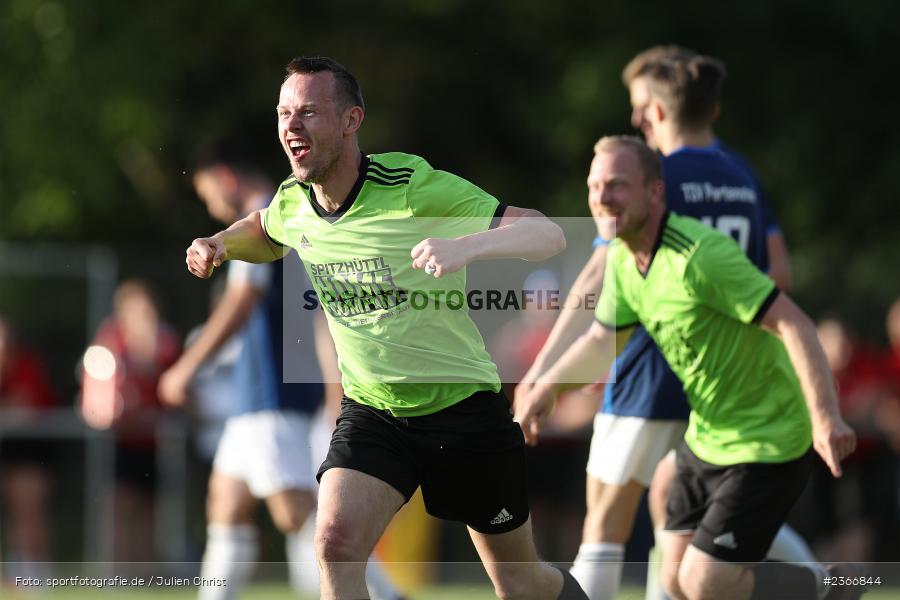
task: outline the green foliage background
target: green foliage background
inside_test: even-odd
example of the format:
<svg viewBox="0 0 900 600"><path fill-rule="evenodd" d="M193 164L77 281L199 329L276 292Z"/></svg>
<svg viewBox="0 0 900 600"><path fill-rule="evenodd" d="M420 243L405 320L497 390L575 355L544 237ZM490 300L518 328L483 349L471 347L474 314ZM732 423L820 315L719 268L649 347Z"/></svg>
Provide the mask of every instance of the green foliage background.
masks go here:
<svg viewBox="0 0 900 600"><path fill-rule="evenodd" d="M795 259L796 294L813 315L839 308L869 335L881 334L883 309L900 291L898 176L900 157L894 108L898 103L900 5L889 1L675 2L571 0L553 3L536 0L389 0L380 2L212 1L6 0L0 8L0 237L7 240L84 241L114 245L123 257L123 271L167 272L188 294L203 289L180 273L180 253L192 237L215 229L189 187L189 155L199 143L240 128L261 147L260 159L275 179L287 174L287 166L276 144L273 108L285 63L296 54L327 54L339 59L359 76L369 107L361 143L366 151L402 150L424 155L435 165L464 175L512 204L537 207L555 216L586 215L584 180L593 142L602 134L629 132L627 96L619 78L622 66L636 52L656 43L678 43L721 57L730 68L718 133L757 168L781 220ZM206 310L204 301L185 321Z"/></svg>

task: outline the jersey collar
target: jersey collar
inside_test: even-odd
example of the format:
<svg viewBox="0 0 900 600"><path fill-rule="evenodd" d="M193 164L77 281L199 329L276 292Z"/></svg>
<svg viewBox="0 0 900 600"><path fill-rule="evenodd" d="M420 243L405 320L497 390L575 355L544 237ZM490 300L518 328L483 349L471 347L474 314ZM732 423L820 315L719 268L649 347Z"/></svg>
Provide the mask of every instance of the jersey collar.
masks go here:
<svg viewBox="0 0 900 600"><path fill-rule="evenodd" d="M334 223L339 219L349 210L356 200L365 181L365 177L369 163L369 158L362 152L361 157L358 176L353 186L345 199L339 207L334 212L329 212L320 206L316 199L314 188L311 184L308 189L309 193L309 200L312 207L318 216L329 223Z"/></svg>
<svg viewBox="0 0 900 600"><path fill-rule="evenodd" d="M645 271L638 271L642 278L646 279L648 275L662 242L663 234L666 228L671 213L667 208L660 222L657 234L650 256L647 266Z"/></svg>

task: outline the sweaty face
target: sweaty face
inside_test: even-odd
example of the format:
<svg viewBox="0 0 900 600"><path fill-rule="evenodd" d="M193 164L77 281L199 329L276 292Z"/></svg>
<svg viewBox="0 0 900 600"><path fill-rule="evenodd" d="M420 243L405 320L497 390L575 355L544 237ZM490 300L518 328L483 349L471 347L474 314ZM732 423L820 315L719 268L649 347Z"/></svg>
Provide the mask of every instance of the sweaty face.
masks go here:
<svg viewBox="0 0 900 600"><path fill-rule="evenodd" d="M631 125L636 129L640 130L643 135L648 146L653 149L657 149L649 115L649 111L651 103L651 96L648 82L645 77L635 77L629 85L629 89L630 103L632 108L631 115Z"/></svg>
<svg viewBox="0 0 900 600"><path fill-rule="evenodd" d="M333 95L334 79L330 71L310 74L293 74L282 85L277 110L279 139L288 157L295 177L302 182L315 183L324 181L337 163L343 144L339 118Z"/></svg>
<svg viewBox="0 0 900 600"><path fill-rule="evenodd" d="M620 148L610 151L605 151L595 154L588 175L589 205L601 236L609 240L615 237L627 238L639 232L647 220L650 202L653 196L652 184L645 183L637 158L632 151L626 148Z"/></svg>

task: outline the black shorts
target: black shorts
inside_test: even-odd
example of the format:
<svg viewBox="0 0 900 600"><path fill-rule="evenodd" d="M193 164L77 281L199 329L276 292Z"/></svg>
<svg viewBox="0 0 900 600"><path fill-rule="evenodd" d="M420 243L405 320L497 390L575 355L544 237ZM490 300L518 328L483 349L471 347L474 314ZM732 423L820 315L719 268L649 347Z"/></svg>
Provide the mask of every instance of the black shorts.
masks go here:
<svg viewBox="0 0 900 600"><path fill-rule="evenodd" d="M812 449L797 459L782 463L745 463L727 466L714 465L701 460L682 442L677 451L677 470L667 502L666 530L677 532L694 532L692 545L722 561L754 563L764 559L779 529L804 489L812 469L814 457Z"/></svg>
<svg viewBox="0 0 900 600"><path fill-rule="evenodd" d="M524 438L520 428L512 419L508 402L503 395L489 391L481 391L452 406L433 414L415 417L394 417L388 412L375 409L345 397L326 459L318 471L317 480L329 469L336 467L360 471L384 481L399 491L407 501L421 485L426 511L435 517L462 522L480 533L497 534L512 531L527 521L529 515Z"/></svg>

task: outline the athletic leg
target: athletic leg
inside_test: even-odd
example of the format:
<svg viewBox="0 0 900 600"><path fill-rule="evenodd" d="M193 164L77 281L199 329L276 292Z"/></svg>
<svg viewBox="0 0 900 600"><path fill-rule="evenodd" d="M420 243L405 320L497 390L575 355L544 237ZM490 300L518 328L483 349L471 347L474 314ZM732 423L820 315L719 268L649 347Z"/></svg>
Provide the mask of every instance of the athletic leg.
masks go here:
<svg viewBox="0 0 900 600"><path fill-rule="evenodd" d="M675 454L672 450L658 464L653 476L648 492L648 506L654 530L654 545L648 557L646 594L645 595L646 600L667 600L663 589L660 575L665 533L664 529L666 513L666 505L672 483L675 476Z"/></svg>
<svg viewBox="0 0 900 600"><path fill-rule="evenodd" d="M566 581L564 573L557 569L540 561L535 551L530 519L523 524L510 532L498 534L483 534L469 527L470 536L492 582L498 597L505 600L545 600L549 599L568 600L579 600L587 598L574 581Z"/></svg>
<svg viewBox="0 0 900 600"><path fill-rule="evenodd" d="M618 592L622 573L625 544L630 536L644 486L633 480L621 485L606 483L588 474L587 481L587 510L583 530L582 543L570 572L591 600L612 600Z"/></svg>
<svg viewBox="0 0 900 600"><path fill-rule="evenodd" d="M689 532L678 532L664 531L662 537L662 549L663 559L660 576L662 586L666 594L674 600L685 600L686 597L680 587L679 571L683 557L690 543L693 534Z"/></svg>
<svg viewBox="0 0 900 600"><path fill-rule="evenodd" d="M722 561L689 544L684 553L678 573L678 586L684 597L690 600L718 600L724 598L731 600L749 600L753 589L753 575L752 568L739 564Z"/></svg>
<svg viewBox="0 0 900 600"><path fill-rule="evenodd" d="M207 504L207 542L200 575L204 580L223 579L228 582L228 586L200 586L199 600L231 600L237 597L253 572L258 553L257 530L253 523L253 512L256 502L245 482L220 472L214 469L210 477Z"/></svg>
<svg viewBox="0 0 900 600"><path fill-rule="evenodd" d="M274 524L285 537L285 545L290 581L298 591L313 593L318 592L318 570L315 558L314 546L310 543L304 547L302 533L308 525L314 527L314 522L310 522L315 508L315 496L310 490L289 489L274 493L266 498L266 505ZM313 539L311 533L308 538Z"/></svg>
<svg viewBox="0 0 900 600"><path fill-rule="evenodd" d="M676 420L657 420L601 413L595 418L593 439L587 469L588 475L587 512L582 543L571 571L592 600L610 600L616 595L621 579L625 544L630 536L643 491L649 484L660 460L683 435L685 422Z"/></svg>
<svg viewBox="0 0 900 600"><path fill-rule="evenodd" d="M381 480L361 472L344 468L330 468L321 475L320 483L315 544L321 579L321 598L328 600L356 600L368 597L365 579L366 562L374 547L392 518L405 501L404 496L393 487Z"/></svg>
<svg viewBox="0 0 900 600"><path fill-rule="evenodd" d="M762 562L789 510L802 491L812 463L812 450L797 459L783 463L747 463L729 466L719 466L705 463L685 448L678 456L678 474L669 504L669 526L676 528L678 523L676 507L699 503L703 512L678 572L678 585L682 593L691 600L726 597L741 600L752 598L756 600L816 600L818 595L817 577L809 568L783 563ZM693 488L683 483L682 472L695 474ZM709 502L702 502L705 493L709 493Z"/></svg>

